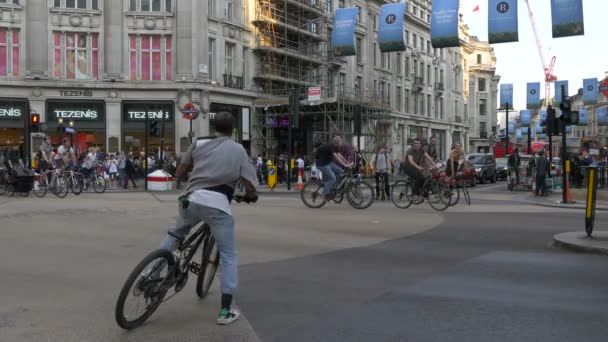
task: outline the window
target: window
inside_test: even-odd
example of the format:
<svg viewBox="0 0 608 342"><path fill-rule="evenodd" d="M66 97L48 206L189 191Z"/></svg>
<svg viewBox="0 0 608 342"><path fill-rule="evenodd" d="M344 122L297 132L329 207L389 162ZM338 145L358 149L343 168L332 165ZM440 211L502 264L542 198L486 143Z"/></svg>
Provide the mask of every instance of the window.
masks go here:
<svg viewBox="0 0 608 342"><path fill-rule="evenodd" d="M362 42L362 38L356 38L356 61L358 64L362 64L363 62L363 55Z"/></svg>
<svg viewBox="0 0 608 342"><path fill-rule="evenodd" d="M129 0L129 11L154 12L170 12L172 9L172 0ZM212 2L210 0L210 5Z"/></svg>
<svg viewBox="0 0 608 342"><path fill-rule="evenodd" d="M361 14L362 16L362 10L360 6L356 6L357 10L357 23L362 24L362 19Z"/></svg>
<svg viewBox="0 0 608 342"><path fill-rule="evenodd" d="M439 104L440 118L443 119L444 119L444 99L442 98L439 99Z"/></svg>
<svg viewBox="0 0 608 342"><path fill-rule="evenodd" d="M444 83L444 70L440 70L440 82L443 83Z"/></svg>
<svg viewBox="0 0 608 342"><path fill-rule="evenodd" d="M405 57L405 77L410 77L410 57Z"/></svg>
<svg viewBox="0 0 608 342"><path fill-rule="evenodd" d="M477 64L482 64L482 56L481 54L477 54Z"/></svg>
<svg viewBox="0 0 608 342"><path fill-rule="evenodd" d="M387 61L387 68L390 72L391 68L391 57L390 53L385 53Z"/></svg>
<svg viewBox="0 0 608 342"><path fill-rule="evenodd" d="M425 41L423 37L420 37L420 47L421 51L424 51L424 41Z"/></svg>
<svg viewBox="0 0 608 342"><path fill-rule="evenodd" d="M410 44L410 35L409 31L405 30L405 44L408 45Z"/></svg>
<svg viewBox="0 0 608 342"><path fill-rule="evenodd" d="M244 81L244 83L247 78L247 64L248 48L243 46L242 49L242 76Z"/></svg>
<svg viewBox="0 0 608 342"><path fill-rule="evenodd" d="M427 65L427 83L431 84L432 83L431 72L431 66L429 65Z"/></svg>
<svg viewBox="0 0 608 342"><path fill-rule="evenodd" d="M328 97L333 97L335 93L335 74L334 72L330 72L328 75Z"/></svg>
<svg viewBox="0 0 608 342"><path fill-rule="evenodd" d="M487 113L487 100L485 99L480 99L479 102L479 115L481 116L485 116Z"/></svg>
<svg viewBox="0 0 608 342"><path fill-rule="evenodd" d="M137 35L133 34L129 35L130 53L130 80L172 80L172 53L171 44L172 36L150 35Z"/></svg>
<svg viewBox="0 0 608 342"><path fill-rule="evenodd" d="M375 98L377 94L377 80L373 80L373 90L372 97L374 97Z"/></svg>
<svg viewBox="0 0 608 342"><path fill-rule="evenodd" d="M425 67L425 63L423 62L421 62L420 70L420 74L418 76L422 77L423 79L423 84L425 81L424 82Z"/></svg>
<svg viewBox="0 0 608 342"><path fill-rule="evenodd" d="M333 12L333 0L326 0L326 8L327 12Z"/></svg>
<svg viewBox="0 0 608 342"><path fill-rule="evenodd" d="M397 86L396 93L396 107L397 111L401 112L402 110L402 88L399 86Z"/></svg>
<svg viewBox="0 0 608 342"><path fill-rule="evenodd" d="M231 0L223 0L223 18L224 18L228 20L232 20L234 15L234 8L233 1Z"/></svg>
<svg viewBox="0 0 608 342"><path fill-rule="evenodd" d="M429 14L427 14L427 22L430 23L431 21L431 15Z"/></svg>
<svg viewBox="0 0 608 342"><path fill-rule="evenodd" d="M431 44L430 40L427 40L427 54L431 55L431 53L432 47L431 49Z"/></svg>
<svg viewBox="0 0 608 342"><path fill-rule="evenodd" d="M226 43L225 46L225 69L224 73L228 75L233 75L234 71L234 55L235 45L231 43Z"/></svg>
<svg viewBox="0 0 608 342"><path fill-rule="evenodd" d="M215 66L216 62L215 53L215 39L211 38L209 38L208 43L208 71L210 80L214 80L215 76Z"/></svg>
<svg viewBox="0 0 608 342"><path fill-rule="evenodd" d="M486 126L486 122L484 122L480 121L479 125L479 129L480 133L487 133Z"/></svg>
<svg viewBox="0 0 608 342"><path fill-rule="evenodd" d="M412 11L415 16L417 16L418 12L418 8L415 6L413 6L413 11Z"/></svg>
<svg viewBox="0 0 608 342"><path fill-rule="evenodd" d="M405 103L405 113L409 113L410 109L410 90L406 89L405 92L404 105Z"/></svg>
<svg viewBox="0 0 608 342"><path fill-rule="evenodd" d="M345 8L345 0L339 0L338 7L341 8Z"/></svg>
<svg viewBox="0 0 608 342"><path fill-rule="evenodd" d="M484 78L479 78L478 81L478 90L481 92L485 92L486 90L486 79Z"/></svg>
<svg viewBox="0 0 608 342"><path fill-rule="evenodd" d="M427 94L427 116L430 117L431 117L431 95Z"/></svg>
<svg viewBox="0 0 608 342"><path fill-rule="evenodd" d="M345 94L346 80L346 74L344 73L340 73L339 78L339 93L340 95L344 95Z"/></svg>
<svg viewBox="0 0 608 342"><path fill-rule="evenodd" d="M353 95L360 97L358 96L362 96L361 90L363 81L361 76L357 76L355 82L354 92L355 94Z"/></svg>
<svg viewBox="0 0 608 342"><path fill-rule="evenodd" d="M373 30L376 31L377 31L377 22L375 14L372 14L372 18Z"/></svg>
<svg viewBox="0 0 608 342"><path fill-rule="evenodd" d="M10 3L18 5L20 4L20 0L0 0L0 3Z"/></svg>
<svg viewBox="0 0 608 342"><path fill-rule="evenodd" d="M310 31L311 33L315 33L316 35L317 31L317 23L315 22L311 22L310 25Z"/></svg>
<svg viewBox="0 0 608 342"><path fill-rule="evenodd" d="M20 31L17 29L0 28L0 76L19 76L20 60Z"/></svg>
<svg viewBox="0 0 608 342"><path fill-rule="evenodd" d="M415 58L414 60L414 77L417 77L418 75L418 62Z"/></svg>
<svg viewBox="0 0 608 342"><path fill-rule="evenodd" d="M418 40L417 39L417 35L415 34L413 34L413 47L416 48L417 48L417 44Z"/></svg>
<svg viewBox="0 0 608 342"><path fill-rule="evenodd" d="M378 65L377 60L377 44L375 43L373 43L373 64L375 68Z"/></svg>
<svg viewBox="0 0 608 342"><path fill-rule="evenodd" d="M397 58L397 66L396 64L397 70L397 75L400 76L401 76L402 72L402 66L401 53L398 53L396 54Z"/></svg>
<svg viewBox="0 0 608 342"><path fill-rule="evenodd" d="M98 34L94 33L53 32L54 74L55 78L76 79L98 79Z"/></svg>
<svg viewBox="0 0 608 342"><path fill-rule="evenodd" d="M81 9L98 9L98 0L53 0L53 7L58 8ZM20 2L17 0L8 0L4 1L0 0L0 2L4 2L8 3L10 1L15 4L17 4Z"/></svg>
<svg viewBox="0 0 608 342"><path fill-rule="evenodd" d="M209 0L208 3L208 15L212 17L216 17L217 16L216 11L216 1L218 0ZM134 1L136 0L132 0L130 1Z"/></svg>
<svg viewBox="0 0 608 342"><path fill-rule="evenodd" d="M387 88L387 102L390 106L391 102L391 85L392 84L388 83Z"/></svg>

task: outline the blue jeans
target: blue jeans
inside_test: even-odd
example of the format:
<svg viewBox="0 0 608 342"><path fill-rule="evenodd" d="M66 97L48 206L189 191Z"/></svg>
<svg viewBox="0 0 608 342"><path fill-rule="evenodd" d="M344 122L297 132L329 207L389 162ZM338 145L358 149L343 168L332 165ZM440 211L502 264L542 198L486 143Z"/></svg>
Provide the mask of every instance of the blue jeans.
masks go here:
<svg viewBox="0 0 608 342"><path fill-rule="evenodd" d="M220 265L221 269L220 276L221 294L232 294L236 292L238 284L237 261L237 251L235 237L235 223L232 216L220 210L195 203L191 201L187 209L180 209L175 224L170 230L171 233L180 237L186 237L193 226L202 221L206 222L210 227L217 244L220 255ZM161 244L161 248L173 251L177 248L177 240L168 234Z"/></svg>
<svg viewBox="0 0 608 342"><path fill-rule="evenodd" d="M330 194L333 187L338 177L340 177L342 173L342 169L333 163L324 166L316 167L321 171L323 175L324 187L323 192L323 196L326 196Z"/></svg>

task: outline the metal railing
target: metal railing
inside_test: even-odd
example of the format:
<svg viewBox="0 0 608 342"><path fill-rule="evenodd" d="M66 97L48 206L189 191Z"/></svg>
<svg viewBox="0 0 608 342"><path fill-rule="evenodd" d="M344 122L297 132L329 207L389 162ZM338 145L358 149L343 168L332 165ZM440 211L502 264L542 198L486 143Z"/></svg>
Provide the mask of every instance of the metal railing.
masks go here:
<svg viewBox="0 0 608 342"><path fill-rule="evenodd" d="M223 86L225 87L237 89L244 89L244 82L243 77L229 74L223 74Z"/></svg>

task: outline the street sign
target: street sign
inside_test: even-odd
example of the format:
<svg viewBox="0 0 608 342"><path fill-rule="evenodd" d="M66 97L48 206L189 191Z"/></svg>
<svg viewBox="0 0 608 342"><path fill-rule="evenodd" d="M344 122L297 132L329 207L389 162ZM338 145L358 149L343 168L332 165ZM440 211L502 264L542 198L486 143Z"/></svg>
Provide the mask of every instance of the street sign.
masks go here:
<svg viewBox="0 0 608 342"><path fill-rule="evenodd" d="M199 111L193 103L187 103L180 111L182 112L183 118L187 119L188 120L193 120L197 118L199 114Z"/></svg>
<svg viewBox="0 0 608 342"><path fill-rule="evenodd" d="M321 99L321 87L309 87L308 92L308 100L309 102L313 102L320 101Z"/></svg>

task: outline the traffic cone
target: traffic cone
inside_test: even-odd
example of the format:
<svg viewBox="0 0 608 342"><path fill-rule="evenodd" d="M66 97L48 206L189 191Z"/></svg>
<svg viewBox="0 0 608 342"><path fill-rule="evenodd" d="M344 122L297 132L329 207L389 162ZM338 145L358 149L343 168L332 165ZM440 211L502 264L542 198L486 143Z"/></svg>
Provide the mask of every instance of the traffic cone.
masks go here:
<svg viewBox="0 0 608 342"><path fill-rule="evenodd" d="M302 190L304 187L304 185L302 177L302 169L300 168L298 172L298 180L296 185L296 189L298 190Z"/></svg>

